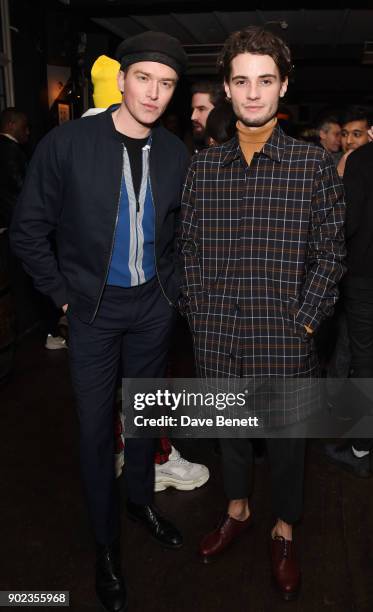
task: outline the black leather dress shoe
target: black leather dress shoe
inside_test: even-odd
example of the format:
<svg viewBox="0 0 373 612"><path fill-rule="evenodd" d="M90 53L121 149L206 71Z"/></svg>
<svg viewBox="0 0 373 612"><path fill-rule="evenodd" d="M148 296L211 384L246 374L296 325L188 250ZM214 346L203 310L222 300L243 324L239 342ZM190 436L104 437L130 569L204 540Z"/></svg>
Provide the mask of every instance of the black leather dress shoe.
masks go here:
<svg viewBox="0 0 373 612"><path fill-rule="evenodd" d="M183 542L182 536L175 526L160 515L158 510L153 505L141 505L128 501L127 504L127 513L129 518L135 522L139 522L145 526L153 538L157 541L164 547L174 549L180 548L182 546Z"/></svg>
<svg viewBox="0 0 373 612"><path fill-rule="evenodd" d="M120 551L119 540L116 540L113 544L109 546L97 544L96 549L97 558L96 559L96 594L101 604L106 612L124 612L128 609L126 590L124 580L121 574L120 561Z"/></svg>

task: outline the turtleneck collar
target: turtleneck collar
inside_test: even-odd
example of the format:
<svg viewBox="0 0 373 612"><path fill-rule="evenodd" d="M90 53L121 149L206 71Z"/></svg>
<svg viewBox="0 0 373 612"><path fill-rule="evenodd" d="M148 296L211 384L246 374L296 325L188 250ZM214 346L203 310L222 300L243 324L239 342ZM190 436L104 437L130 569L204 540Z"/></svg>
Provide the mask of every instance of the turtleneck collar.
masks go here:
<svg viewBox="0 0 373 612"><path fill-rule="evenodd" d="M275 117L264 125L254 130L250 127L246 126L239 120L236 125L237 129L239 144L248 166L251 162L255 153L259 153L271 135L277 123L277 118Z"/></svg>
<svg viewBox="0 0 373 612"><path fill-rule="evenodd" d="M264 144L268 140L272 133L277 123L277 118L275 117L268 122L264 125L257 128L253 130L253 129L245 125L239 120L238 120L236 125L238 133L238 137L240 142L255 144Z"/></svg>

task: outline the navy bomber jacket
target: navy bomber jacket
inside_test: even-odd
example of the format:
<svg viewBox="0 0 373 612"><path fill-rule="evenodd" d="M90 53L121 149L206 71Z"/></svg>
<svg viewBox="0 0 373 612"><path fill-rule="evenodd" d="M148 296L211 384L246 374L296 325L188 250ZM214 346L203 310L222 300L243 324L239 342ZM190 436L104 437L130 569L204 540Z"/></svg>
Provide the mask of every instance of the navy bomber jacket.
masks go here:
<svg viewBox="0 0 373 612"><path fill-rule="evenodd" d="M13 250L22 261L27 272L32 276L37 289L51 297L58 307L68 303L73 312L85 322L91 322L95 317L106 282L111 258L120 198L123 147L120 134L115 130L111 115L113 108L109 108L106 112L67 123L49 132L39 144L32 159L13 219L10 237ZM153 127L150 157L150 179L155 210L155 251L157 275L164 293L170 303L176 303L180 290L175 249L175 231L180 208L182 190L189 159L187 149L178 138L159 125ZM50 236L55 232L57 256L51 246Z"/></svg>

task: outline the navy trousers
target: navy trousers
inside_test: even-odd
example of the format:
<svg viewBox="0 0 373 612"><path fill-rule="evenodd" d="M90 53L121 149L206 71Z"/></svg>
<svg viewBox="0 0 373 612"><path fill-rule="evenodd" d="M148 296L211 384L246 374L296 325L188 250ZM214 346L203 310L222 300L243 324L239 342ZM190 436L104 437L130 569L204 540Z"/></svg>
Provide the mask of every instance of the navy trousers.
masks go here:
<svg viewBox="0 0 373 612"><path fill-rule="evenodd" d="M119 534L119 500L114 471L114 450L113 415L118 375L131 378L159 378L165 375L170 336L174 319L174 312L163 295L157 278L137 287L127 288L106 286L96 318L92 324L84 323L68 309L69 331L69 351L72 382L76 398L80 427L80 460L83 483L96 541L102 544L110 544ZM127 491L131 501L140 504L148 504L152 501L154 484L154 439L127 439L125 443Z"/></svg>
<svg viewBox="0 0 373 612"><path fill-rule="evenodd" d="M373 279L369 278L356 278L346 277L343 285L344 293L345 306L351 350L351 376L354 378L373 378ZM369 438L351 440L355 450L364 450L368 451L373 449L373 439ZM367 412L371 411L370 406L367 406Z"/></svg>

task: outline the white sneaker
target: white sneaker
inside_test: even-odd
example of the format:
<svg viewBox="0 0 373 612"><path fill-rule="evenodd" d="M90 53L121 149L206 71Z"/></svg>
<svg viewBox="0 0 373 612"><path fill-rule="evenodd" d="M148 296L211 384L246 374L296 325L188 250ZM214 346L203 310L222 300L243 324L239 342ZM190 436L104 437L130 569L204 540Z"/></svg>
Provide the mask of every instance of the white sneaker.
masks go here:
<svg viewBox="0 0 373 612"><path fill-rule="evenodd" d="M45 345L45 348L53 350L55 350L67 348L66 340L60 336L55 337L50 334L48 334Z"/></svg>
<svg viewBox="0 0 373 612"><path fill-rule="evenodd" d="M168 487L173 487L179 490L192 490L201 486L206 483L209 478L209 471L206 466L196 463L192 463L181 457L179 452L172 446L172 452L170 453L168 461L160 465L155 464L155 482L154 491L159 492L164 490Z"/></svg>

